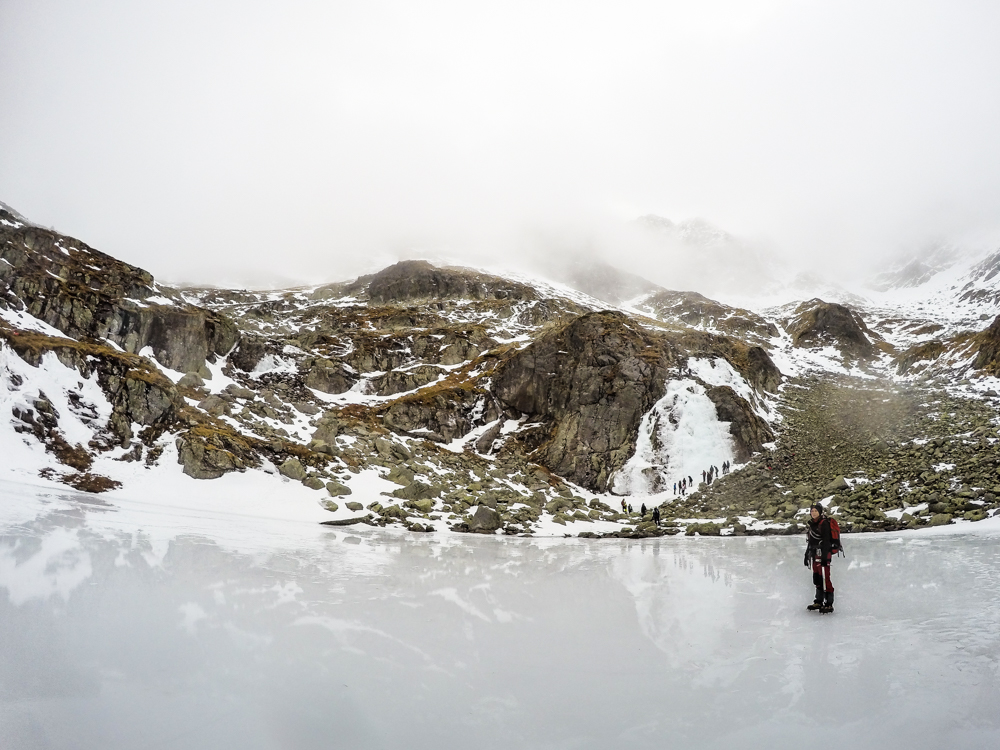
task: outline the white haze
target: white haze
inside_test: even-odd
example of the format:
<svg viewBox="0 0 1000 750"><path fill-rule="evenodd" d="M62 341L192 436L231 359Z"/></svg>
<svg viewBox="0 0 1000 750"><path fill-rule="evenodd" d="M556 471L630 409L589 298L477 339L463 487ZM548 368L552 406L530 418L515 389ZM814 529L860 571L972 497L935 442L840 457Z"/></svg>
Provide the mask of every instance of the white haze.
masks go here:
<svg viewBox="0 0 1000 750"><path fill-rule="evenodd" d="M1000 226L1000 59L1000 5L983 2L621 2L615 3L301 2L45 3L3 0L0 14L0 198L28 216L173 281L268 284L344 279L403 257L428 256L517 265L586 253L670 286L711 290L720 261L693 257L690 248L659 246L629 223L652 212L676 220L701 216L773 257L777 266L847 276L883 257L938 241L993 236Z"/></svg>

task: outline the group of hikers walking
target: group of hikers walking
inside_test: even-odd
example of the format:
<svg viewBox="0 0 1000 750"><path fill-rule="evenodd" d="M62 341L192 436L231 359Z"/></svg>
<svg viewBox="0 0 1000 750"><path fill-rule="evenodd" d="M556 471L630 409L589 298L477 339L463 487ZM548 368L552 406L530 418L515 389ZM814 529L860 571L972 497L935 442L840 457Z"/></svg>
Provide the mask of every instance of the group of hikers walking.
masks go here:
<svg viewBox="0 0 1000 750"><path fill-rule="evenodd" d="M654 506L651 512L651 516L654 523L659 526L661 517L659 507ZM624 514L631 514L634 512L631 504L626 502L623 498L621 502L622 512ZM647 508L644 502L640 508L640 517L644 519L647 514Z"/></svg>
<svg viewBox="0 0 1000 750"><path fill-rule="evenodd" d="M721 475L725 475L729 473L731 468L731 464L728 460L723 462L721 469L715 465L711 465L708 469L701 472L702 483L710 484ZM683 477L673 484L673 493L675 496L679 494L684 496L688 490L694 486L694 480L692 476Z"/></svg>

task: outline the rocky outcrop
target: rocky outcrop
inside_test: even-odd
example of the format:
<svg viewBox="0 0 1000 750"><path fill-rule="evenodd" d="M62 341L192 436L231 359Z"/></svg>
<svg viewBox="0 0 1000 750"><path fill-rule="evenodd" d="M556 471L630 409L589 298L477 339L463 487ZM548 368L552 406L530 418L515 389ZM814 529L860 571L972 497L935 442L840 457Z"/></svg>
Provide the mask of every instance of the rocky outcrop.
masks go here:
<svg viewBox="0 0 1000 750"><path fill-rule="evenodd" d="M33 332L15 331L0 320L0 339L24 360L33 366L39 366L44 355L51 352L66 366L77 370L86 378L97 372L98 381L112 406L112 412L107 428L122 444L132 439L132 424L152 427L161 431L174 421L180 401L175 386L144 358L119 352L107 346L55 337Z"/></svg>
<svg viewBox="0 0 1000 750"><path fill-rule="evenodd" d="M445 371L438 367L427 365L423 365L407 370L393 370L371 380L369 388L375 394L381 396L389 396L414 390L437 380L444 376Z"/></svg>
<svg viewBox="0 0 1000 750"><path fill-rule="evenodd" d="M242 371L248 373L253 372L259 363L269 352L270 348L263 337L243 335L238 344L229 356L230 364Z"/></svg>
<svg viewBox="0 0 1000 750"><path fill-rule="evenodd" d="M715 406L717 417L720 421L730 423L730 433L733 437L736 461L741 463L748 461L755 452L760 451L763 445L774 440L774 434L769 425L755 413L750 404L728 387L720 386L706 388L706 394Z"/></svg>
<svg viewBox="0 0 1000 750"><path fill-rule="evenodd" d="M723 358L759 393L777 393L782 376L780 371L765 350L759 346L748 345L734 338L697 332L690 332L675 337L677 344L687 351L690 357Z"/></svg>
<svg viewBox="0 0 1000 750"><path fill-rule="evenodd" d="M830 346L836 347L845 358L856 360L872 359L877 355L877 351L871 340L872 332L868 329L860 315L845 306L834 303L827 303L819 299L814 299L798 306L793 317L785 323L785 328L792 338L794 346L811 348Z"/></svg>
<svg viewBox="0 0 1000 750"><path fill-rule="evenodd" d="M759 339L769 339L778 335L778 329L774 324L756 313L728 306L694 292L683 292L662 290L644 299L638 309L651 313L664 320L676 320L688 326L711 329L734 336L749 336Z"/></svg>
<svg viewBox="0 0 1000 750"><path fill-rule="evenodd" d="M933 340L913 345L896 357L897 373L901 375L907 374L917 363L934 361L947 351L946 347L941 341Z"/></svg>
<svg viewBox="0 0 1000 750"><path fill-rule="evenodd" d="M230 471L243 471L249 466L258 466L260 462L257 454L247 439L230 429L205 425L199 425L180 434L175 440L178 453L178 463L182 465L184 473L196 479L212 479L217 478Z"/></svg>
<svg viewBox="0 0 1000 750"><path fill-rule="evenodd" d="M338 394L348 391L358 380L358 376L350 369L343 364L326 358L309 358L299 364L299 371L304 374L303 382L305 386L329 394Z"/></svg>
<svg viewBox="0 0 1000 750"><path fill-rule="evenodd" d="M518 300L533 299L537 296L529 286L498 277L481 274L466 269L438 268L425 261L414 260L400 262L373 275L368 285L368 296L371 301L380 304L396 303L420 300L453 298L483 300L487 299Z"/></svg>
<svg viewBox="0 0 1000 750"><path fill-rule="evenodd" d="M614 473L622 467L634 451L637 431L642 417L663 394L669 370L679 362L679 353L668 341L637 326L622 312L602 312L585 315L540 336L534 343L499 364L495 372L493 391L502 403L543 422L545 428L538 447L530 446L532 458L557 474L590 489L605 492Z"/></svg>
<svg viewBox="0 0 1000 750"><path fill-rule="evenodd" d="M973 363L973 367L995 375L1000 373L1000 316L997 316L989 327L977 335L978 347L976 357Z"/></svg>
<svg viewBox="0 0 1000 750"><path fill-rule="evenodd" d="M383 413L383 422L385 427L397 433L428 439L437 442L450 442L467 434L476 426L496 420L500 415L500 410L489 394L468 384L451 386L432 387L394 401Z"/></svg>
<svg viewBox="0 0 1000 750"><path fill-rule="evenodd" d="M228 353L238 339L237 328L223 315L163 296L164 290L156 289L150 273L99 252L79 241L42 228L19 221L8 212L0 212L0 269L0 304L13 309L22 309L74 339L107 339L131 354L150 346L158 362L167 367L184 373L203 369L206 358Z"/></svg>

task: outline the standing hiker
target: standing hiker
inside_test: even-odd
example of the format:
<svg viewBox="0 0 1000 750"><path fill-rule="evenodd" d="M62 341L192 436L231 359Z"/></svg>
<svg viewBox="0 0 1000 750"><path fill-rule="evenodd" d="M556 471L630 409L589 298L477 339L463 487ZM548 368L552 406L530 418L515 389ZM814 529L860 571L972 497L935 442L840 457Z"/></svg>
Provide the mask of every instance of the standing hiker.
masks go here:
<svg viewBox="0 0 1000 750"><path fill-rule="evenodd" d="M834 589L831 579L830 569L832 554L842 552L840 538L839 525L835 519L825 516L823 506L817 503L810 510L810 519L807 525L807 547L804 559L804 566L812 567L813 581L816 590L814 602L807 607L808 610L819 610L820 614L833 613Z"/></svg>
<svg viewBox="0 0 1000 750"><path fill-rule="evenodd" d="M660 511L658 506L654 508L652 514L653 521L658 528L660 525Z"/></svg>
<svg viewBox="0 0 1000 750"><path fill-rule="evenodd" d="M646 507L644 503L641 504L640 513L640 515L643 519L645 516L647 511Z"/></svg>

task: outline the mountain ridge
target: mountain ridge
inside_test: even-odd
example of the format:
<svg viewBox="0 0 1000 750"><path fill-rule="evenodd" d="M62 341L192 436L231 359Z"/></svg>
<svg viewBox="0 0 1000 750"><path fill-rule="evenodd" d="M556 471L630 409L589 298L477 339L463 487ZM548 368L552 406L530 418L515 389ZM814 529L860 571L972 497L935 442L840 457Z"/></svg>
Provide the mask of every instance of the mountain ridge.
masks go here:
<svg viewBox="0 0 1000 750"><path fill-rule="evenodd" d="M668 533L791 533L806 503L820 498L832 477L796 468L803 489L791 492L774 470L774 453L820 423L793 407L797 391L836 383L845 408L858 408L847 383L879 382L889 389L944 394L965 423L986 439L948 438L956 455L973 448L980 469L966 469L956 490L957 469L937 471L929 492L926 466L907 480L871 474L883 458L864 447L842 454L841 473L862 472L849 486L867 515L842 513L845 528L887 529L986 516L1000 493L981 472L994 462L997 418L989 395L998 366L996 325L982 323L997 300L995 255L966 270L964 287L937 290L932 310L890 306L891 296L859 308L813 299L771 310L737 309L694 292L674 292L610 267L594 266L576 279L582 291L520 277L407 260L351 281L267 292L160 286L151 275L2 208L0 214L0 352L2 440L22 461L14 476L118 493L156 480L181 482L189 493L233 474L259 475L261 492L272 482L297 482L332 523L358 520L416 530L645 536ZM888 429L901 476L909 476L913 441L937 440L930 422L917 420ZM660 507L666 527L608 501L617 486L641 488L625 499ZM943 492L962 500L958 505L918 499ZM734 462L740 470L720 479L714 466ZM692 486L679 495L672 484L690 476ZM849 429L868 435L863 420Z"/></svg>

